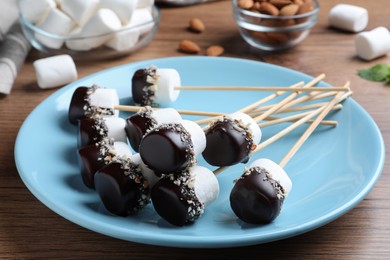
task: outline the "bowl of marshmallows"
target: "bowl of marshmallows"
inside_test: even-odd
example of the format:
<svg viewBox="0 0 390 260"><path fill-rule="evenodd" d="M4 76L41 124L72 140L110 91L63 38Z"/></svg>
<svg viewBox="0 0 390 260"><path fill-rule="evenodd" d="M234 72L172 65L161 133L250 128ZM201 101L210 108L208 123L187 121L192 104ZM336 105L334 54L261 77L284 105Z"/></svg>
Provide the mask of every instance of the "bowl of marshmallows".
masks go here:
<svg viewBox="0 0 390 260"><path fill-rule="evenodd" d="M34 48L48 55L68 54L76 59L91 59L112 58L129 54L147 45L153 38L158 29L159 19L159 11L154 5L154 0L21 0L19 4L20 12L20 23L24 34Z"/></svg>

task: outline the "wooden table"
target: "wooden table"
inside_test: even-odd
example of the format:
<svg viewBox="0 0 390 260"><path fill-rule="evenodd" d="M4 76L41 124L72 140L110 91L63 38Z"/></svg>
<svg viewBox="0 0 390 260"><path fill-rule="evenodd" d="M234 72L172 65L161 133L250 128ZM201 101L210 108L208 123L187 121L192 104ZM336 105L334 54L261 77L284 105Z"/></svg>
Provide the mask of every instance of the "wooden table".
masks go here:
<svg viewBox="0 0 390 260"><path fill-rule="evenodd" d="M258 258L318 259L388 259L390 255L390 207L388 202L390 195L390 165L386 162L381 177L374 188L360 204L348 213L328 225L302 235L280 241L250 247L223 249L179 249L145 245L118 240L85 229L66 220L53 212L35 198L24 185L19 177L14 161L14 143L19 129L24 120L35 107L56 90L42 90L37 87L32 62L38 57L37 52L33 51L20 71L11 94L0 98L0 240L0 258L29 258L46 257L51 258L64 257L85 258L92 259L97 257L138 259L165 258L208 258L219 259L223 257ZM314 76L323 72L327 74L327 81L339 85L350 79L354 93L353 98L363 106L372 116L379 126L385 139L387 150L390 150L390 88L380 83L372 83L359 78L356 74L357 69L369 67L377 63L390 63L390 57L384 57L371 62L366 62L356 59L353 40L355 34L345 33L329 28L327 18L329 9L340 1L332 0L322 0L319 21L307 39L295 48L280 53L265 53L257 51L248 46L239 35L231 14L230 1L225 1L180 8L161 7L161 25L155 39L145 48L130 56L112 60L83 62L76 63L80 78L95 72L118 65L146 59L185 55L177 51L179 40L188 39L196 41L203 49L213 44L219 44L225 47L224 56L246 58L285 66ZM368 9L370 15L369 30L378 26L390 27L388 0L365 1L361 0L346 0L342 2L359 5ZM207 28L203 34L191 34L186 29L189 17L198 17L204 20Z"/></svg>

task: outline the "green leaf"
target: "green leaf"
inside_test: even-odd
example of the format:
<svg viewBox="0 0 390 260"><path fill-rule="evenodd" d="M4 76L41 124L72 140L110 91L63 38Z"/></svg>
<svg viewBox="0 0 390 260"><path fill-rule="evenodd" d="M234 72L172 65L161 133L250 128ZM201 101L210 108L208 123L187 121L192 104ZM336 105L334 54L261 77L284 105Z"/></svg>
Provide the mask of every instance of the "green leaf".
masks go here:
<svg viewBox="0 0 390 260"><path fill-rule="evenodd" d="M358 70L358 75L363 78L367 80L374 81L385 82L383 81L388 82L390 78L390 68L388 65L384 64L378 64L368 69L362 69Z"/></svg>

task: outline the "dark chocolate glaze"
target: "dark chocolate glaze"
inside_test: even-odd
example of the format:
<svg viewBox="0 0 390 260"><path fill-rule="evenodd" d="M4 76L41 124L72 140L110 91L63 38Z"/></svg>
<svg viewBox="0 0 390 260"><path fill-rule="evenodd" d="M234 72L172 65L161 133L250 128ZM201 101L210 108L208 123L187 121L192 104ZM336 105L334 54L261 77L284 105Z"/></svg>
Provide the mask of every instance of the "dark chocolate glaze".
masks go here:
<svg viewBox="0 0 390 260"><path fill-rule="evenodd" d="M192 143L189 135L184 128L179 126L179 124L171 124L167 125L162 125L152 130L144 136L140 144L139 152L143 162L157 174L179 173L194 163L194 157Z"/></svg>
<svg viewBox="0 0 390 260"><path fill-rule="evenodd" d="M283 190L279 184L267 176L268 172L264 168L254 167L246 171L236 182L230 194L230 204L233 211L242 221L253 224L266 224L272 222L279 214L285 197L279 192Z"/></svg>
<svg viewBox="0 0 390 260"><path fill-rule="evenodd" d="M84 183L88 188L94 189L94 174L100 169L104 166L110 162L109 158L113 156L109 154L103 156L101 152L102 147L97 144L92 144L94 145L89 145L82 148L78 150L78 154L80 170L81 176Z"/></svg>
<svg viewBox="0 0 390 260"><path fill-rule="evenodd" d="M138 69L134 74L132 78L132 93L133 101L137 104L142 106L153 105L152 98L154 96L154 92L149 89L149 88L152 84L146 81L148 76L154 77L155 70L151 69Z"/></svg>
<svg viewBox="0 0 390 260"><path fill-rule="evenodd" d="M92 118L85 118L80 120L79 119L78 128L78 147L79 149L85 146L90 145L97 143L101 141L108 136L108 130L106 124L105 124L103 119L97 118L96 119Z"/></svg>
<svg viewBox="0 0 390 260"><path fill-rule="evenodd" d="M161 217L172 225L181 226L192 223L203 213L203 206L196 197L194 191L187 186L180 183L179 185L175 184L173 179L168 176L161 179L152 187L151 195L152 203L156 211Z"/></svg>
<svg viewBox="0 0 390 260"><path fill-rule="evenodd" d="M252 144L252 139L248 137L248 132L246 131L237 130L237 122L229 119L225 119L222 121L218 121L212 124L205 134L206 136L206 147L202 154L204 158L210 165L217 166L228 166L240 163L246 163L249 159L249 155Z"/></svg>
<svg viewBox="0 0 390 260"><path fill-rule="evenodd" d="M133 151L139 152L139 148L141 141L143 137L146 133L148 129L152 128L154 124L152 120L148 117L146 117L137 113L127 118L126 123L125 131L126 131L128 139L132 148L135 150Z"/></svg>
<svg viewBox="0 0 390 260"><path fill-rule="evenodd" d="M134 165L127 169L119 162L112 162L97 171L94 177L95 188L101 199L106 209L113 214L121 216L127 216L135 213L146 206L149 201L149 191L148 184L142 176L142 174L138 168Z"/></svg>
<svg viewBox="0 0 390 260"><path fill-rule="evenodd" d="M71 100L69 108L68 115L69 122L75 125L77 125L78 121L79 120L86 117L85 114L85 107L88 106L88 101L87 97L88 95L87 93L89 89L88 87L81 86L83 87L78 87L74 92Z"/></svg>

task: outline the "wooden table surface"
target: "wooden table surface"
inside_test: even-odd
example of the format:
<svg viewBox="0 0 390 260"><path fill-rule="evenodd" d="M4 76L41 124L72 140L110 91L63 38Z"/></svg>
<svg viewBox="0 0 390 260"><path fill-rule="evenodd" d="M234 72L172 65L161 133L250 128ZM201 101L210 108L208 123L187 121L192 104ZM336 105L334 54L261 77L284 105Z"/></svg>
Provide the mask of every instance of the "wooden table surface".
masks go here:
<svg viewBox="0 0 390 260"><path fill-rule="evenodd" d="M32 51L18 75L11 94L0 98L0 258L31 259L40 257L57 258L119 258L138 259L167 258L216 259L233 257L243 259L250 258L327 259L390 259L390 207L389 203L390 191L390 164L386 162L380 179L366 198L351 211L325 226L299 236L266 244L238 248L220 249L188 249L153 246L123 241L92 232L68 221L50 210L33 196L20 179L14 161L14 145L18 130L29 113L56 89L42 90L37 87L32 62L39 56L36 51ZM76 63L80 78L107 68L146 59L185 55L177 51L179 40L188 39L196 41L203 49L213 44L219 44L225 47L224 56L250 59L280 65L315 76L323 72L327 75L326 81L339 85L350 79L354 93L353 98L369 112L380 128L386 144L386 150L390 151L390 88L380 83L369 82L359 78L356 74L357 69L369 67L377 63L390 63L390 57L384 57L367 63L356 58L353 39L355 34L342 32L329 28L327 17L330 8L342 1L330 0L322 0L319 21L307 39L296 47L287 51L276 53L265 53L257 51L248 46L239 35L232 17L230 2L224 1L179 8L162 7L160 28L154 40L145 48L130 56L112 60L81 62ZM390 7L387 0L366 1L362 0L346 0L342 2L359 5L368 9L370 16L368 30L380 26L390 27ZM205 21L206 31L201 34L194 34L185 30L190 17L198 17Z"/></svg>

